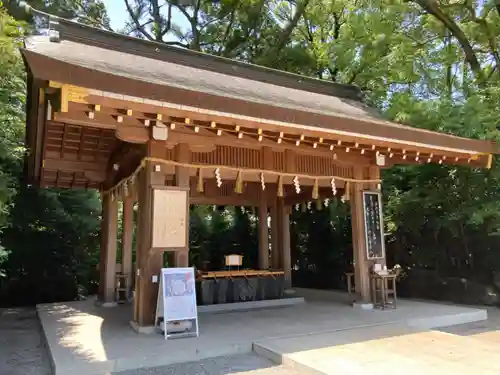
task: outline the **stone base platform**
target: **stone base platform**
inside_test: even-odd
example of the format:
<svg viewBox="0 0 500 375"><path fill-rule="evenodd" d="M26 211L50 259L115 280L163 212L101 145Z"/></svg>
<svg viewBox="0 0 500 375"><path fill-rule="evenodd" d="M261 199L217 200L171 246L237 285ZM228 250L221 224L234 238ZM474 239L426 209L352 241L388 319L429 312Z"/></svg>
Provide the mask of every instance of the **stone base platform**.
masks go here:
<svg viewBox="0 0 500 375"><path fill-rule="evenodd" d="M438 331L423 331L400 324L388 325L310 335L300 338L289 338L270 340L254 343L254 352L276 363L305 375L353 375L366 374L377 375L398 374L402 371L408 375L434 374L439 375L445 374L468 375L492 375L500 373L500 364L497 360L499 353L497 344L476 338L466 337Z"/></svg>
<svg viewBox="0 0 500 375"><path fill-rule="evenodd" d="M443 326L483 320L487 318L486 310L449 305L401 300L397 309L384 311L355 309L349 304L349 297L342 293L319 294L310 290L298 290L294 297L304 297L306 302L284 307L243 311L221 312L214 314L199 313L200 337L178 339L165 341L162 335L145 335L136 333L129 325L132 315L132 306L120 305L114 308L96 307L93 300L42 305L38 305L38 312L53 363L54 374L99 375L129 369L160 366L203 359L251 352L254 348L262 353L264 349L280 353L293 343L301 343L300 352L316 349L314 335L328 335L334 332L337 337L341 332L356 331L359 343L371 339L370 329L377 329L385 332L403 330L412 333ZM285 345L281 350L277 343ZM325 337L326 346L330 339Z"/></svg>

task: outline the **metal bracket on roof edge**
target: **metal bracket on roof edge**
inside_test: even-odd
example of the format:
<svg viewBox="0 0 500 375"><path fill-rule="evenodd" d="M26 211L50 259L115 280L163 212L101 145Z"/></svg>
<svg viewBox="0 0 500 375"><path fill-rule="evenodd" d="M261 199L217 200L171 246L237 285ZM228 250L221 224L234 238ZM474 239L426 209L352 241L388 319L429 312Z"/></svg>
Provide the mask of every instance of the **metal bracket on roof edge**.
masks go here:
<svg viewBox="0 0 500 375"><path fill-rule="evenodd" d="M49 19L49 38L50 42L54 42L59 43L60 41L60 35L58 30L59 26L59 24L58 20L52 18L52 17L50 18Z"/></svg>
<svg viewBox="0 0 500 375"><path fill-rule="evenodd" d="M19 5L24 7L27 14L34 14L47 17L49 22L49 40L52 42L60 42L60 37L58 29L59 29L59 23L58 21L59 17L50 14L42 11L40 11L34 8L25 1L21 1Z"/></svg>

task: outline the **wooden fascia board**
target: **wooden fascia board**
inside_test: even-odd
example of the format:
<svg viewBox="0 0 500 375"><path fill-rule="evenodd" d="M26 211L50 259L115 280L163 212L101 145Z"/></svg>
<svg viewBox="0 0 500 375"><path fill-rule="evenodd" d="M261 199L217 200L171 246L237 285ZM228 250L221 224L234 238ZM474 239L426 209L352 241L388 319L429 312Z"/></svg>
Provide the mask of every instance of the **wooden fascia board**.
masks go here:
<svg viewBox="0 0 500 375"><path fill-rule="evenodd" d="M106 170L101 163L97 162L86 161L74 160L58 159L54 158L45 158L43 162L43 166L48 169L55 170L62 170L70 172L78 172L93 171L102 172Z"/></svg>
<svg viewBox="0 0 500 375"><path fill-rule="evenodd" d="M257 113L265 113L264 119L268 122L279 122L286 119L294 118L298 124L307 123L307 125L294 125L296 130L340 135L357 134L365 138L373 137L381 142L391 142L416 145L426 144L436 151L443 150L461 150L466 152L483 154L494 153L499 153L498 147L492 142L482 141L455 137L439 133L427 132L407 127L393 127L364 120L340 119L329 116L303 111L285 109L263 104L251 103L240 100L217 96L135 80L124 77L113 75L66 63L28 51L23 51L35 71L42 75L46 79L52 79L70 84L86 86L93 89L116 92L132 97L145 98L150 101L154 99L190 108L201 113L200 106L206 111L215 111L232 114L238 109L237 115L244 117L253 115ZM332 124L331 128L325 128L320 124ZM291 124L287 122L287 128L291 129ZM51 64L51 69L47 69L47 64ZM427 139L432 138L432 143Z"/></svg>

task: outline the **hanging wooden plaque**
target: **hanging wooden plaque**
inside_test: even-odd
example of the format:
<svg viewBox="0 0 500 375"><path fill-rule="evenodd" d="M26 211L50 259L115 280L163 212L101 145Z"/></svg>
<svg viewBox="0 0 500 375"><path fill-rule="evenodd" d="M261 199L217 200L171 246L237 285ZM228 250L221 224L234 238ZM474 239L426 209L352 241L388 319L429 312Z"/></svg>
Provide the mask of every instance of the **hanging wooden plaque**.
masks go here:
<svg viewBox="0 0 500 375"><path fill-rule="evenodd" d="M157 248L166 249L172 251L180 251L188 248L189 216L189 190L184 188L172 187L166 187L162 188L157 188L153 189L152 200L152 247Z"/></svg>
<svg viewBox="0 0 500 375"><path fill-rule="evenodd" d="M383 222L381 198L380 192L372 191L363 191L363 205L364 217L365 235L367 258L370 259L380 259L385 257L385 246Z"/></svg>

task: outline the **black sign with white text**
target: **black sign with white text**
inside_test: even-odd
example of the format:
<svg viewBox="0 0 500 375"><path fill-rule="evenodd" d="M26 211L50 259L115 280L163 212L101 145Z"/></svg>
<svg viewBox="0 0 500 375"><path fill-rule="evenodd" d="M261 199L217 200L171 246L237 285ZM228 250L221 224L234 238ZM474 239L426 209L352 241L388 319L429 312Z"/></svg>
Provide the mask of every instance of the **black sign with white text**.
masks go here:
<svg viewBox="0 0 500 375"><path fill-rule="evenodd" d="M381 208L381 194L377 192L364 191L363 194L363 205L365 228L365 236L367 256L368 259L383 258L385 253L384 233Z"/></svg>

